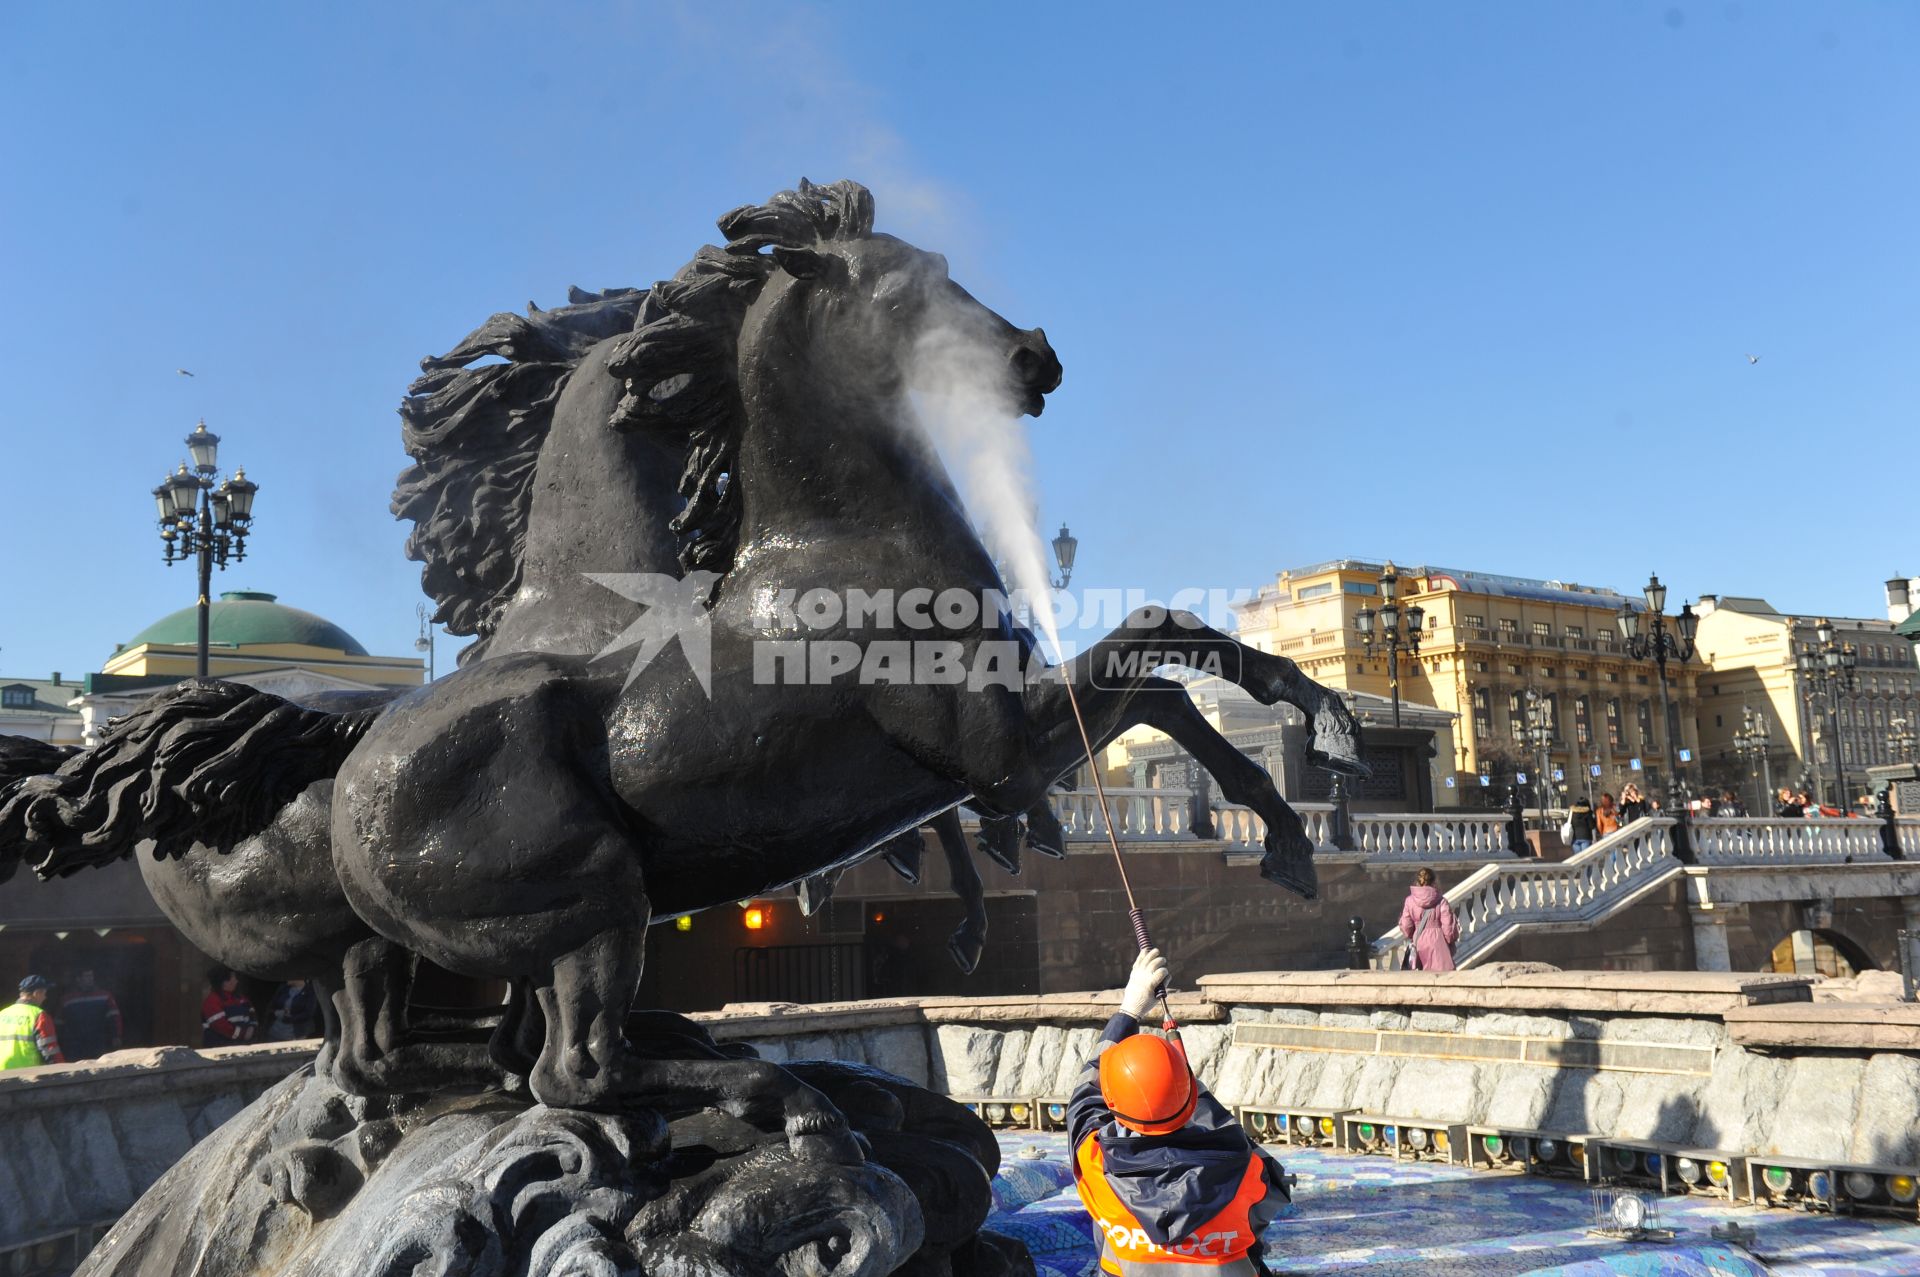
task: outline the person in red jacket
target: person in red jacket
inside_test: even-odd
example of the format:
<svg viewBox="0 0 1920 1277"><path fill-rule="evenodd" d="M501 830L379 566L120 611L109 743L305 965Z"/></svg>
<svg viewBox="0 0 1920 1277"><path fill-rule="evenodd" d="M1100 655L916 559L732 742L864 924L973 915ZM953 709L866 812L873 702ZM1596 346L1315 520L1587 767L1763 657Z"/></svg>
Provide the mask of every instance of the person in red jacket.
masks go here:
<svg viewBox="0 0 1920 1277"><path fill-rule="evenodd" d="M254 1039L257 1023L254 1009L249 999L238 991L238 975L224 967L214 967L208 974L209 991L202 1004L203 1046L226 1046L250 1042Z"/></svg>
<svg viewBox="0 0 1920 1277"><path fill-rule="evenodd" d="M1259 1277L1267 1272L1260 1235L1290 1196L1284 1173L1193 1075L1176 1032L1171 1039L1141 1033L1139 1025L1167 981L1168 966L1158 950L1149 949L1136 960L1119 1012L1113 1016L1069 1103L1068 1123L1077 1191L1095 1222L1102 1246L1101 1271L1123 1277L1205 1268L1209 1277Z"/></svg>

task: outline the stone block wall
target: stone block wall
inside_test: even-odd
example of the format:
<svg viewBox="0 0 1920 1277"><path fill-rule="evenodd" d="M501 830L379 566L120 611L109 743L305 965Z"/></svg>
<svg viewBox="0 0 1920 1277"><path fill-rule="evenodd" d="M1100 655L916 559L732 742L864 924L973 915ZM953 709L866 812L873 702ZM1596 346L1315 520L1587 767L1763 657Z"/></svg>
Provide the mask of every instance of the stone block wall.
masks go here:
<svg viewBox="0 0 1920 1277"><path fill-rule="evenodd" d="M98 1061L0 1074L0 1136L7 1154L0 1158L0 1250L113 1221L196 1143L237 1114L267 1087L313 1058L313 1044L233 1048L202 1053L178 1046L121 1052Z"/></svg>

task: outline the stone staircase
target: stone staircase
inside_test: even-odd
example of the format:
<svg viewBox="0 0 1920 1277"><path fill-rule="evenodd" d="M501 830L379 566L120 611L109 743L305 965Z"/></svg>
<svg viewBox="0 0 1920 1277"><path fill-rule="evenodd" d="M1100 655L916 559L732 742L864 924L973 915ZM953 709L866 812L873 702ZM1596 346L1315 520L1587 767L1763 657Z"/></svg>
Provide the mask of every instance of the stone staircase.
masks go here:
<svg viewBox="0 0 1920 1277"><path fill-rule="evenodd" d="M1445 894L1461 926L1454 960L1460 969L1479 964L1511 936L1530 931L1591 927L1601 924L1688 869L1672 852L1674 819L1652 816L1633 822L1565 861L1486 864ZM1891 825L1860 819L1715 819L1694 820L1688 827L1695 860L1690 872L1697 880L1724 871L1778 871L1783 881L1802 881L1808 872L1859 872L1868 865L1909 871L1920 858L1920 820L1902 819ZM1404 961L1405 941L1396 928L1373 943L1373 966L1392 970ZM1888 828L1901 853L1898 859L1886 855Z"/></svg>
<svg viewBox="0 0 1920 1277"><path fill-rule="evenodd" d="M1527 931L1591 927L1628 907L1681 872L1684 865L1672 853L1672 819L1647 817L1629 824L1566 861L1487 864L1445 894L1461 926L1455 953L1456 967L1468 968L1482 961L1511 936ZM1402 965L1407 942L1396 927L1373 942L1374 967L1388 969Z"/></svg>

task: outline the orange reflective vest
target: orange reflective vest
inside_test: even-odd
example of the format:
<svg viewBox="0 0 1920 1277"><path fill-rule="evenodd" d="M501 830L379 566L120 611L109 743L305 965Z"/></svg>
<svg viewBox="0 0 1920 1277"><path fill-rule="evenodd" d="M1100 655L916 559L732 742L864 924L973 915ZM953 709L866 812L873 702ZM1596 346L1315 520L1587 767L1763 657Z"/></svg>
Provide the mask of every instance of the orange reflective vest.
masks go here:
<svg viewBox="0 0 1920 1277"><path fill-rule="evenodd" d="M1076 1152L1074 1167L1076 1188L1104 1240L1100 1266L1105 1273L1129 1277L1172 1265L1206 1266L1216 1270L1215 1277L1256 1271L1247 1254L1258 1241L1248 1217L1253 1207L1269 1193L1259 1153L1250 1151L1247 1170L1231 1203L1183 1239L1164 1247L1151 1241L1133 1213L1120 1200L1106 1176L1097 1132L1088 1135Z"/></svg>

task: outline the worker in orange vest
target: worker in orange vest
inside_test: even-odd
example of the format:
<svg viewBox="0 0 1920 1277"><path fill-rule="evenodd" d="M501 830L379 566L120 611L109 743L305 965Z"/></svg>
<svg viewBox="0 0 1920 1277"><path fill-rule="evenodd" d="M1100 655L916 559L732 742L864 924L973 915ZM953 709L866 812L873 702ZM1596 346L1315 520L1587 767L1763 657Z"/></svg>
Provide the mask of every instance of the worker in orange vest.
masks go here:
<svg viewBox="0 0 1920 1277"><path fill-rule="evenodd" d="M1206 1268L1210 1277L1259 1277L1267 1272L1260 1235L1290 1196L1280 1164L1251 1142L1244 1130L1195 1078L1175 1030L1168 1039L1139 1031L1167 978L1168 964L1157 949L1147 949L1136 960L1118 1013L1112 1017L1070 1100L1068 1119L1076 1186L1101 1238L1101 1271L1121 1277L1162 1274L1168 1269Z"/></svg>

